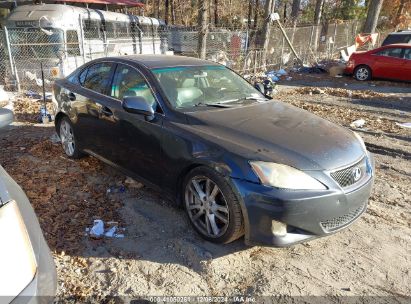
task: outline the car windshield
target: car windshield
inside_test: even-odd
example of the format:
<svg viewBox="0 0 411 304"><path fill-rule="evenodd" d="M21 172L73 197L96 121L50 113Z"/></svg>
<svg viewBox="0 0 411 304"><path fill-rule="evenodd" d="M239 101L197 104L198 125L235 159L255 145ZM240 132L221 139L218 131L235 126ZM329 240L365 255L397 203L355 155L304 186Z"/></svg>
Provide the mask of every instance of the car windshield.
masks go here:
<svg viewBox="0 0 411 304"><path fill-rule="evenodd" d="M189 108L201 105L216 106L249 99L253 99L260 100L266 98L244 79L229 69L223 66L185 66L183 67L173 67L153 69L154 74L161 86L172 106L177 109L182 108Z"/></svg>

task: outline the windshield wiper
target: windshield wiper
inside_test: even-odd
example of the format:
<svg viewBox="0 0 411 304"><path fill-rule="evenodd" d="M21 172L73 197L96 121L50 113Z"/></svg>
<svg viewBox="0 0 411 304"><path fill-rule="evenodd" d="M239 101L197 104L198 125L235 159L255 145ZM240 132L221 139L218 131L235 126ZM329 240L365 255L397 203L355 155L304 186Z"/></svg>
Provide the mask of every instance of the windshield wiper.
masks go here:
<svg viewBox="0 0 411 304"><path fill-rule="evenodd" d="M193 106L197 107L201 106L210 107L225 108L229 108L233 106L231 106L223 103L208 103L200 102L196 104Z"/></svg>

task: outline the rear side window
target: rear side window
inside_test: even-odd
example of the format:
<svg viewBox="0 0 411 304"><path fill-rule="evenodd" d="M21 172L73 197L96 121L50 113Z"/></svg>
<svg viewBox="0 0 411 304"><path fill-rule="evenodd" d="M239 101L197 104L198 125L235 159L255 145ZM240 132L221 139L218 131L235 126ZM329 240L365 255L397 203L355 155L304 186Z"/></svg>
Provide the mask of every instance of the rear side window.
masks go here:
<svg viewBox="0 0 411 304"><path fill-rule="evenodd" d="M98 63L91 66L87 69L87 74L83 83L84 87L99 93L105 94L108 85L110 81L110 73L112 65L109 63ZM80 74L80 82L81 80L82 73Z"/></svg>
<svg viewBox="0 0 411 304"><path fill-rule="evenodd" d="M402 54L403 50L402 48L390 48L383 50L376 53L376 54L380 56L385 56L398 58L402 58Z"/></svg>
<svg viewBox="0 0 411 304"><path fill-rule="evenodd" d="M407 48L406 50L405 48L404 55L404 59L406 59L411 60L411 48Z"/></svg>

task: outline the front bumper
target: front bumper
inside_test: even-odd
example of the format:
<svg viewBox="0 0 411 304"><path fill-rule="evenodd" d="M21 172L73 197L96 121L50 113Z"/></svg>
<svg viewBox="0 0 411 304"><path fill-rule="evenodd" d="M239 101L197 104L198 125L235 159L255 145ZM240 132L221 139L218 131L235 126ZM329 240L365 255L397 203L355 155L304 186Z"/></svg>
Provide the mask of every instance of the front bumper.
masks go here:
<svg viewBox="0 0 411 304"><path fill-rule="evenodd" d="M234 186L242 199L245 224L245 242L249 245L265 245L277 247L284 247L332 234L352 224L366 209L368 200L372 189L374 174L372 174L369 179L365 181L357 188L346 191L336 186L323 191L311 190L297 191L277 189L241 180L233 180ZM270 228L273 220L287 224L287 232L285 236L275 236Z"/></svg>
<svg viewBox="0 0 411 304"><path fill-rule="evenodd" d="M47 244L43 237L41 237L39 251L35 253L37 257L37 271L35 276L28 286L15 298L11 302L11 304L46 304L53 303L57 287L57 279L54 261Z"/></svg>

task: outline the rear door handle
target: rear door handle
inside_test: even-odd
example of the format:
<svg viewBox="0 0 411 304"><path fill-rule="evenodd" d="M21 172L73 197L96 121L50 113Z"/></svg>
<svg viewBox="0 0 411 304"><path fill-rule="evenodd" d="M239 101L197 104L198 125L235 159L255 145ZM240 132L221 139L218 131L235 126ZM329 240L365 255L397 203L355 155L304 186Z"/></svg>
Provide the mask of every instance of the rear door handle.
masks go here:
<svg viewBox="0 0 411 304"><path fill-rule="evenodd" d="M113 113L108 107L104 106L103 106L101 110L101 113L106 116L112 116L113 114Z"/></svg>

